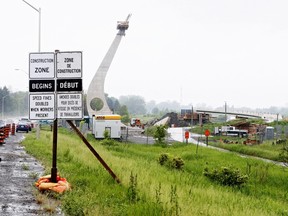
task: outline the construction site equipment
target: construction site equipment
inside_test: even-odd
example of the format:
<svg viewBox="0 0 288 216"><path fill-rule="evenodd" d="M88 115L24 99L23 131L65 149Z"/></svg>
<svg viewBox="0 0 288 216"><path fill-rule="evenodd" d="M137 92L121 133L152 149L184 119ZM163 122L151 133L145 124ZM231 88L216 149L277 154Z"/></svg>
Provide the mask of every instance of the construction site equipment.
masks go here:
<svg viewBox="0 0 288 216"><path fill-rule="evenodd" d="M220 135L234 136L243 137L248 135L248 130L242 129L238 129L234 126L221 126L220 130L218 127L218 133L216 133L217 129L215 127L215 135L218 135L222 134Z"/></svg>
<svg viewBox="0 0 288 216"><path fill-rule="evenodd" d="M130 125L130 126L135 127L142 127L142 124L140 119L138 118L131 118Z"/></svg>
<svg viewBox="0 0 288 216"><path fill-rule="evenodd" d="M179 119L191 124L198 124L202 125L202 124L210 122L211 116L210 114L204 113L194 112L192 113L191 109L181 109L181 113L180 114Z"/></svg>
<svg viewBox="0 0 288 216"><path fill-rule="evenodd" d="M118 21L117 24L117 29L119 30L118 34L120 33L125 35L125 30L127 30L129 26L129 20L131 16L131 14L128 14L128 15L125 21Z"/></svg>
<svg viewBox="0 0 288 216"><path fill-rule="evenodd" d="M108 137L113 139L117 139L121 140L122 138L121 127L122 125L121 120L121 116L119 115L95 115L93 119L93 131L92 129L95 138L98 139L103 139L105 138L104 133L106 132L108 133Z"/></svg>

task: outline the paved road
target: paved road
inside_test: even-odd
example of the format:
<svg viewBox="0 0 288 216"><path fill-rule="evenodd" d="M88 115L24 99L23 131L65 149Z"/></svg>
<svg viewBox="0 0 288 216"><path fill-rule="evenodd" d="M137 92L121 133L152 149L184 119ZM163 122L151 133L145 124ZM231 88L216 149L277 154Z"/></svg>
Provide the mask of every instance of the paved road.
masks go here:
<svg viewBox="0 0 288 216"><path fill-rule="evenodd" d="M16 133L16 135L10 136L7 140L6 138L5 144L0 144L0 159L1 157L0 166L0 215L3 216L24 216L44 215L36 201L34 197L32 188L35 181L35 175L38 174L37 178L43 174L43 169L40 163L38 162L32 157L26 153L24 148L19 144L24 137L25 133Z"/></svg>

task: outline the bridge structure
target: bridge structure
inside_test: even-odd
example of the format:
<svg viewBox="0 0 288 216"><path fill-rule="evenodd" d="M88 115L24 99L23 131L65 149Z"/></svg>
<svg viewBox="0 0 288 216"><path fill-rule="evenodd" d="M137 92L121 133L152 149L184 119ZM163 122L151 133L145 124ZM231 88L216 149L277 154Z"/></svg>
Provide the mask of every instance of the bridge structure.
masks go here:
<svg viewBox="0 0 288 216"><path fill-rule="evenodd" d="M229 112L221 111L217 111L201 110L196 110L196 112L203 113L219 114L233 115L242 117L253 118L263 118L259 115L253 114L243 113Z"/></svg>
<svg viewBox="0 0 288 216"><path fill-rule="evenodd" d="M275 121L277 120L281 120L282 118L279 114L263 113L257 113L233 112L218 111L204 110L199 110L201 109L195 111L200 113L215 114L220 114L236 116L236 117L249 118L263 119L269 122Z"/></svg>
<svg viewBox="0 0 288 216"><path fill-rule="evenodd" d="M109 49L101 63L94 76L88 88L87 95L86 103L87 105L87 110L90 117L94 115L108 115L112 114L112 112L109 107L106 100L105 95L104 89L105 79L110 66L117 50L123 36L125 36L125 32L129 27L129 20L131 16L131 14L129 14L126 19L125 21L118 21L117 24L117 29L118 31ZM101 105L99 106L95 106L95 104Z"/></svg>

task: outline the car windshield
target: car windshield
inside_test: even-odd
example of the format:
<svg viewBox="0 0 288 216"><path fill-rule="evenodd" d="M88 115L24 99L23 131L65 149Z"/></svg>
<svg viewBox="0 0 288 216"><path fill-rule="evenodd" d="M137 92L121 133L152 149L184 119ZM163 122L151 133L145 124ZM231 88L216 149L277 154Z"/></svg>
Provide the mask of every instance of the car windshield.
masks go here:
<svg viewBox="0 0 288 216"><path fill-rule="evenodd" d="M20 121L18 124L24 125L23 124L27 125L27 121Z"/></svg>

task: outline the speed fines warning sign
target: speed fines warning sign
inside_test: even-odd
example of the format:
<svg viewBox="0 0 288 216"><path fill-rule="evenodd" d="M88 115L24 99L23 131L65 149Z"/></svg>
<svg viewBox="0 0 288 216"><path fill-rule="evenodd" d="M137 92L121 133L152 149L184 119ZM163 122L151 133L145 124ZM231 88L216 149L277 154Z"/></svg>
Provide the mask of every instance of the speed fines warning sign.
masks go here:
<svg viewBox="0 0 288 216"><path fill-rule="evenodd" d="M82 52L58 52L60 53L56 53L57 66L56 71L56 77L59 78L82 78Z"/></svg>
<svg viewBox="0 0 288 216"><path fill-rule="evenodd" d="M43 119L52 120L55 118L55 110L54 106L55 100L55 95L53 94L30 94L29 97L29 119L39 120Z"/></svg>
<svg viewBox="0 0 288 216"><path fill-rule="evenodd" d="M73 94L74 93L66 94L68 93L64 94L57 94L57 118L62 119L82 119L83 117L82 97L82 95L81 93L77 93Z"/></svg>

